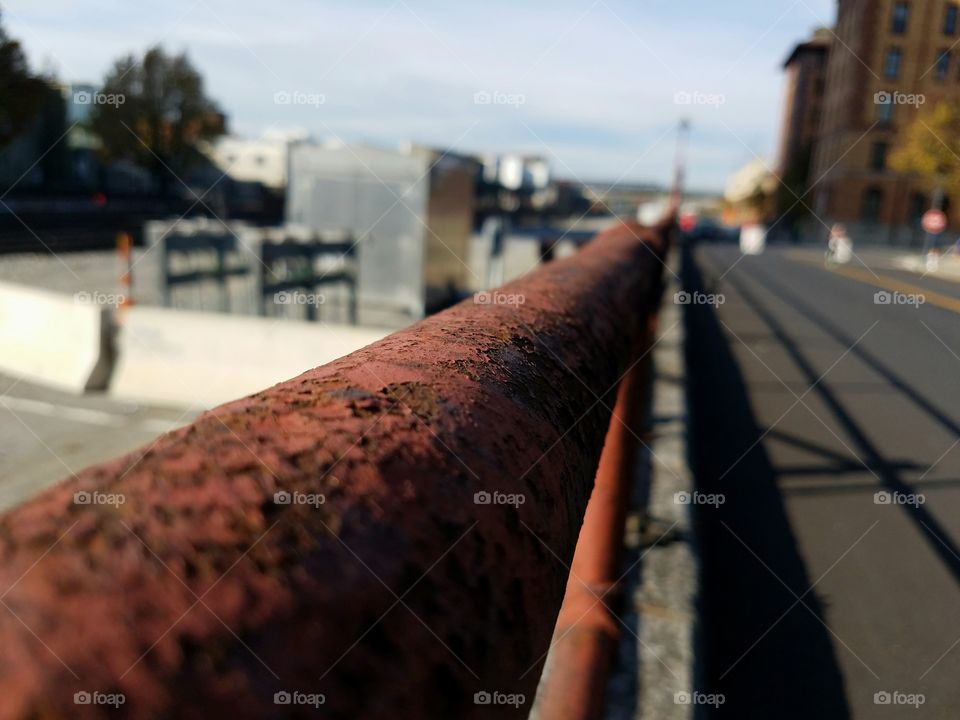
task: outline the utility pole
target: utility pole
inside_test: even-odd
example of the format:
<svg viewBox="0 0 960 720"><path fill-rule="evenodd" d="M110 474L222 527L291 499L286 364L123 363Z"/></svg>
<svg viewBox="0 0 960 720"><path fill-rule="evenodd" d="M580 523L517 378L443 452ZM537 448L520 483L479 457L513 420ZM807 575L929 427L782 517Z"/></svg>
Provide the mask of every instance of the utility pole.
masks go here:
<svg viewBox="0 0 960 720"><path fill-rule="evenodd" d="M678 122L673 185L671 194L672 198L678 209L682 198L686 171L686 157L687 145L691 124L688 119L684 118Z"/></svg>

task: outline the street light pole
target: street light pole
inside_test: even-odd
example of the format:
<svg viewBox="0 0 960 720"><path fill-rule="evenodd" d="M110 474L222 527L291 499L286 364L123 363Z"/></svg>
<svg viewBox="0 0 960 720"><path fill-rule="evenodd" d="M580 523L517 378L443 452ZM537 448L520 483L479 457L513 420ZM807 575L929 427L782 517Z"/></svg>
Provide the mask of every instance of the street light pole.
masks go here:
<svg viewBox="0 0 960 720"><path fill-rule="evenodd" d="M678 208L682 197L686 168L686 154L688 137L691 125L688 119L682 118L678 124L673 185L672 192L672 197Z"/></svg>

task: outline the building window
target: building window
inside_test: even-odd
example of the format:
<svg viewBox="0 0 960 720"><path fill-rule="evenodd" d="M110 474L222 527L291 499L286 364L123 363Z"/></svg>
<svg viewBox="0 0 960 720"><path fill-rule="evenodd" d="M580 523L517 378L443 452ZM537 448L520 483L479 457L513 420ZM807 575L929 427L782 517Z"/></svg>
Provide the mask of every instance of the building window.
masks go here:
<svg viewBox="0 0 960 720"><path fill-rule="evenodd" d="M881 171L886 169L888 150L889 152L889 144L885 142L876 142L871 146L870 163L870 168L875 171Z"/></svg>
<svg viewBox="0 0 960 720"><path fill-rule="evenodd" d="M875 222L879 221L881 208L883 200L883 192L878 188L868 188L864 194L862 212L862 219L866 222Z"/></svg>
<svg viewBox="0 0 960 720"><path fill-rule="evenodd" d="M893 11L892 26L892 32L895 34L903 34L906 32L909 10L909 4L906 2L897 2L894 7Z"/></svg>
<svg viewBox="0 0 960 720"><path fill-rule="evenodd" d="M882 92L877 94L875 101L876 103L876 119L878 123L882 125L888 125L892 123L894 105L890 93Z"/></svg>
<svg viewBox="0 0 960 720"><path fill-rule="evenodd" d="M958 16L958 6L952 3L947 5L946 10L944 24L944 33L948 35L953 35L957 32Z"/></svg>
<svg viewBox="0 0 960 720"><path fill-rule="evenodd" d="M935 65L935 78L938 80L946 80L949 70L951 55L949 49L944 49L938 54Z"/></svg>
<svg viewBox="0 0 960 720"><path fill-rule="evenodd" d="M896 79L899 77L902 58L902 51L898 48L891 48L887 50L884 65L884 74L887 79Z"/></svg>

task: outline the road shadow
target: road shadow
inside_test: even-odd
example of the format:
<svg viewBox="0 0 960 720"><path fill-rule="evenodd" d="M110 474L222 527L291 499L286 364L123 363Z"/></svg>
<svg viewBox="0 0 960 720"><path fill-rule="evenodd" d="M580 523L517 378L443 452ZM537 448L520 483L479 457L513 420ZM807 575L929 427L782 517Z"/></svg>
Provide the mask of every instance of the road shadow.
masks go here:
<svg viewBox="0 0 960 720"><path fill-rule="evenodd" d="M743 283L731 276L728 281L766 324L811 385L816 384L815 391L849 438L864 464L882 483L884 489L903 495L912 495L918 492L916 486L905 481L900 473L901 468L884 457L879 448L842 404L826 382L819 382L820 375L789 336L785 329ZM787 291L764 272L756 272L751 275L753 280L788 304L796 311L822 328L825 332L880 375L894 389L902 394L921 411L954 435L960 436L960 427L952 419L922 396L912 385L864 349L856 339L848 336L799 297ZM902 510L957 582L960 583L960 548L946 528L925 505L902 504L897 507Z"/></svg>
<svg viewBox="0 0 960 720"><path fill-rule="evenodd" d="M771 463L760 439L762 431L752 413L743 377L713 307L705 304L685 305L685 317L691 462L701 494L724 494L725 502L720 506L697 505L695 515L702 545L701 655L697 686L701 693L723 695L723 703L715 707L700 704L698 716L711 718L832 720L850 717L842 677L828 632L822 621L823 607L815 592L807 592L813 583L799 554ZM683 284L686 292L708 292L689 246L683 250Z"/></svg>

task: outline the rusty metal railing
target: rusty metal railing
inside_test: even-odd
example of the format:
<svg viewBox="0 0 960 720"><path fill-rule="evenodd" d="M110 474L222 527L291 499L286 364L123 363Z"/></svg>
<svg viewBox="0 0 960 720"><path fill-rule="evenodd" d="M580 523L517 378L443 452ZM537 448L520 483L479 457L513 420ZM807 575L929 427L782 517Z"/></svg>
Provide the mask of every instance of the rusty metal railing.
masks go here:
<svg viewBox="0 0 960 720"><path fill-rule="evenodd" d="M596 474L596 478L572 561L566 590L550 650L550 668L541 688L537 720L599 720L604 717L607 688L621 634L624 574L621 567L627 518L647 427L648 393L652 380L652 360L650 355L656 332L654 318L650 318L646 333L637 344L631 364L620 379L610 422Z"/></svg>
<svg viewBox="0 0 960 720"><path fill-rule="evenodd" d="M666 226L652 230L625 224L603 234L573 257L552 263L496 291L448 310L331 364L204 414L197 421L124 458L89 468L0 518L0 718L99 717L117 713L130 718L285 717L366 718L524 717L529 709L567 584L568 572L610 420L618 379L635 359L659 300Z"/></svg>

